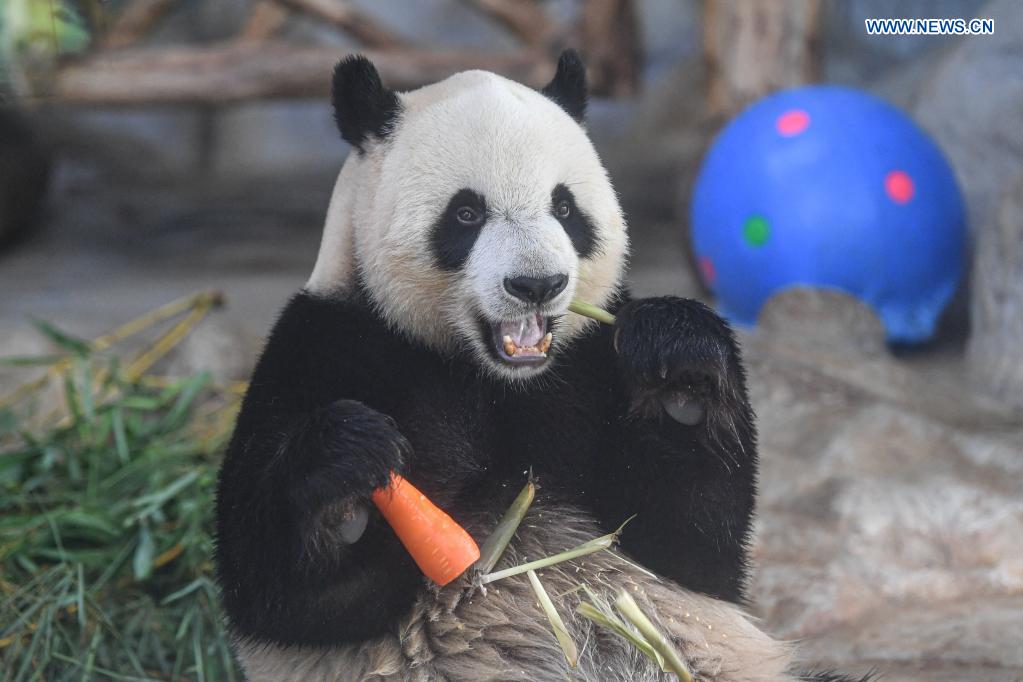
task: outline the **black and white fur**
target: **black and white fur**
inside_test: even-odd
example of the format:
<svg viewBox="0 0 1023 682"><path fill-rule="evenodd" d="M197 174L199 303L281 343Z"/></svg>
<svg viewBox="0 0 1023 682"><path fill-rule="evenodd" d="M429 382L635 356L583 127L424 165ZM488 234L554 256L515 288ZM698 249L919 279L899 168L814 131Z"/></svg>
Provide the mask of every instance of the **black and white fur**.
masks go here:
<svg viewBox="0 0 1023 682"><path fill-rule="evenodd" d="M453 679L565 679L570 670L523 575L498 582L481 594L464 578L442 589L428 583L382 518L367 504L371 492L398 470L482 543L533 469L542 489L502 565L551 554L606 532L636 514L622 536L621 554L604 553L545 571L541 577L552 595L585 581L607 598L626 586L672 636L698 680L790 680L791 649L760 632L742 613L756 477L755 432L737 345L726 323L699 302L670 297L632 300L621 284L627 249L625 224L610 181L580 123L586 106L585 73L575 53L564 54L553 82L540 93L487 72L466 72L413 92L392 93L364 58L343 59L334 73L334 106L342 136L355 147L337 181L314 274L281 314L256 369L221 473L217 514L217 575L247 677L258 680ZM574 680L660 679L664 674L628 646L573 614L578 594L562 598L558 605L583 652ZM502 354L496 331L525 318L554 334L549 351L526 362ZM619 315L614 329L566 312L573 296L608 308ZM560 282L531 298L508 284L521 277Z"/></svg>

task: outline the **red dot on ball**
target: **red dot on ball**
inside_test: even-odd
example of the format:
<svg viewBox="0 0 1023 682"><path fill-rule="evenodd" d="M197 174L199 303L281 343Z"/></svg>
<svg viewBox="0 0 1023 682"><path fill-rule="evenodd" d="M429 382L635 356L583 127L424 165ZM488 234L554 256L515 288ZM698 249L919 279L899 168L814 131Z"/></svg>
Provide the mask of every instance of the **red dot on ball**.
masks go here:
<svg viewBox="0 0 1023 682"><path fill-rule="evenodd" d="M809 126L810 120L810 116L806 111L799 109L792 109L781 114L776 121L776 128L781 135L786 136L794 136L800 134Z"/></svg>
<svg viewBox="0 0 1023 682"><path fill-rule="evenodd" d="M885 178L884 183L885 191L892 201L900 204L904 204L911 200L915 192L915 187L912 179L906 172L899 170L895 170L888 173Z"/></svg>
<svg viewBox="0 0 1023 682"><path fill-rule="evenodd" d="M716 270L713 261L705 256L699 258L699 267L705 283L712 286L716 280Z"/></svg>

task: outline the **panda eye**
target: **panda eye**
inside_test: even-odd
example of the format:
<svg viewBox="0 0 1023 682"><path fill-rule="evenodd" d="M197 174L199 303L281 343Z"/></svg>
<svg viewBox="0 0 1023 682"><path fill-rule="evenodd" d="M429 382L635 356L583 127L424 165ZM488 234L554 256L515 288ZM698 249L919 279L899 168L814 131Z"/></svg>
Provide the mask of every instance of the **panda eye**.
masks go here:
<svg viewBox="0 0 1023 682"><path fill-rule="evenodd" d="M481 221L481 214L477 209L467 206L462 206L457 209L456 214L456 218L462 225L469 226L478 226Z"/></svg>
<svg viewBox="0 0 1023 682"><path fill-rule="evenodd" d="M571 204L566 200L560 200L555 207L555 216L559 219L563 220L568 218L571 214Z"/></svg>

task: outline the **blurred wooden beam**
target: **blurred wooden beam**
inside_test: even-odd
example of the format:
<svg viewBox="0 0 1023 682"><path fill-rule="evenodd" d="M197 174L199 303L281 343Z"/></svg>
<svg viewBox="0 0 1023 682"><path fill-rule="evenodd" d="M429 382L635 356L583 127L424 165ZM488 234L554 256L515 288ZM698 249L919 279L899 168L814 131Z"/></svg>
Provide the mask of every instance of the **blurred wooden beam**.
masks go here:
<svg viewBox="0 0 1023 682"><path fill-rule="evenodd" d="M778 89L816 81L819 75L820 0L704 0L703 27L704 53L708 74L709 102L713 113L727 117L734 115L752 101Z"/></svg>
<svg viewBox="0 0 1023 682"><path fill-rule="evenodd" d="M587 65L588 78L593 92L613 97L634 95L638 89L642 62L642 53L637 16L633 0L587 0L582 9L581 39L583 55Z"/></svg>
<svg viewBox="0 0 1023 682"><path fill-rule="evenodd" d="M257 43L240 41L224 45L204 47L137 48L93 55L64 65L59 70L49 93L36 97L43 103L130 106L162 104L200 104L215 105L254 99L310 97L322 97L328 94L331 70L344 53L333 47L295 47L276 41ZM374 62L387 86L400 90L409 89L440 80L456 72L472 68L486 69L535 87L547 82L553 72L551 60L531 53L496 54L479 52L404 49L383 51L367 50L363 52Z"/></svg>
<svg viewBox="0 0 1023 682"><path fill-rule="evenodd" d="M107 31L102 41L102 47L109 49L121 49L129 47L137 43L179 0L131 0L126 6Z"/></svg>
<svg viewBox="0 0 1023 682"><path fill-rule="evenodd" d="M353 37L366 47L380 49L392 49L410 46L410 41L397 35L373 17L354 7L346 0L280 0L286 5L297 11L301 11L331 23Z"/></svg>
<svg viewBox="0 0 1023 682"><path fill-rule="evenodd" d="M468 3L494 19L526 45L532 47L545 47L557 28L542 8L533 0L464 0Z"/></svg>
<svg viewBox="0 0 1023 682"><path fill-rule="evenodd" d="M262 41L271 37L281 29L290 15L290 11L275 0L258 0L245 24L239 32L236 39L244 41Z"/></svg>

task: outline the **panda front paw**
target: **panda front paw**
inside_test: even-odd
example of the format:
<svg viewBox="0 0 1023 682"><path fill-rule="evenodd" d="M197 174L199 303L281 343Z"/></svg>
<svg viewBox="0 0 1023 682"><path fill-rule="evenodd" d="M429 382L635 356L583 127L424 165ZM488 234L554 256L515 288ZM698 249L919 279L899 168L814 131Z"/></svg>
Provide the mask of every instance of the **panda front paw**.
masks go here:
<svg viewBox="0 0 1023 682"><path fill-rule="evenodd" d="M388 485L391 472L404 473L410 458L412 448L391 418L357 401L339 400L319 410L308 418L289 449L297 461L297 475L290 490L291 504L299 510L307 536L316 545L352 544L360 538L367 525L370 496L376 489Z"/></svg>
<svg viewBox="0 0 1023 682"><path fill-rule="evenodd" d="M701 423L739 373L737 347L731 330L723 319L702 303L687 299L668 296L640 299L627 303L618 311L615 329L614 344L622 374L631 392L633 414L655 416L663 412L679 423L692 426Z"/></svg>

